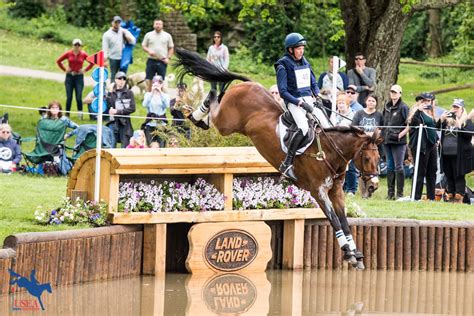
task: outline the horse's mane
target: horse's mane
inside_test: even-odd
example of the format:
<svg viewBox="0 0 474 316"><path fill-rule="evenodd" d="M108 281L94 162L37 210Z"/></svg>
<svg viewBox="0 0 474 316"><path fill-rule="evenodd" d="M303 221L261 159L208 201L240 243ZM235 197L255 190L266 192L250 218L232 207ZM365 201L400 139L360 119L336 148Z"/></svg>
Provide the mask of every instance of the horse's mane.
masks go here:
<svg viewBox="0 0 474 316"><path fill-rule="evenodd" d="M175 65L179 69L177 77L179 82L182 82L184 76L188 74L198 77L205 81L212 82L221 82L225 83L223 91L225 91L233 80L252 81L244 76L223 69L212 64L198 54L181 48L176 48L176 55L178 59Z"/></svg>

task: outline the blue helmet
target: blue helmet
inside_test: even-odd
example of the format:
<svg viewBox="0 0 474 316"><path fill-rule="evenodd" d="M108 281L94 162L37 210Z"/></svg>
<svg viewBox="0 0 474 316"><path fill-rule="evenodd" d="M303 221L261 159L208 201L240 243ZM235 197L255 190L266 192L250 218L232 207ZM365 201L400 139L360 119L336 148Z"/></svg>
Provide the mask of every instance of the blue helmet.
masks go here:
<svg viewBox="0 0 474 316"><path fill-rule="evenodd" d="M297 33L291 33L287 35L285 39L285 49L297 47L306 45L306 41L304 37L301 34Z"/></svg>

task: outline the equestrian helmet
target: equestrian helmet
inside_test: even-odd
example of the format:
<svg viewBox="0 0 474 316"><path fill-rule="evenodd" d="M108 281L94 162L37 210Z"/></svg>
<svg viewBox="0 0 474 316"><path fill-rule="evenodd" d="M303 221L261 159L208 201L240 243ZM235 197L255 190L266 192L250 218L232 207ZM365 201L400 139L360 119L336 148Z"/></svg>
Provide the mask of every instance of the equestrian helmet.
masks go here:
<svg viewBox="0 0 474 316"><path fill-rule="evenodd" d="M306 41L304 37L299 33L291 33L287 35L285 39L285 49L298 47L300 46L304 46L306 45Z"/></svg>

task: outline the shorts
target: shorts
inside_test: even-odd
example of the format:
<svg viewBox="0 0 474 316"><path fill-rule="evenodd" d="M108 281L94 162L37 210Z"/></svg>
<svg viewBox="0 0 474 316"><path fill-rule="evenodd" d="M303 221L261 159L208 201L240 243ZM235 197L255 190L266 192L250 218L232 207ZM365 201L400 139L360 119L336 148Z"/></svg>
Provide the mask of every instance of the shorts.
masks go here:
<svg viewBox="0 0 474 316"><path fill-rule="evenodd" d="M163 79L165 79L167 67L167 64L166 64L160 60L153 59L149 58L147 61L146 66L146 79L151 81L156 74L162 76Z"/></svg>

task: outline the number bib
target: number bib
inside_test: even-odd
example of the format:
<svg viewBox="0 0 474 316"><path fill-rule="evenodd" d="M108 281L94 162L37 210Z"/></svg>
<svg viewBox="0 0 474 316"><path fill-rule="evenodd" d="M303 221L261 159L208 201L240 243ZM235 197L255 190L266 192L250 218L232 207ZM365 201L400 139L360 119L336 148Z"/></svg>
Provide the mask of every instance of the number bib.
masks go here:
<svg viewBox="0 0 474 316"><path fill-rule="evenodd" d="M310 72L310 68L307 66L301 66L303 67L299 67L295 68L295 74L298 91L299 90L311 87L310 86L311 81Z"/></svg>

